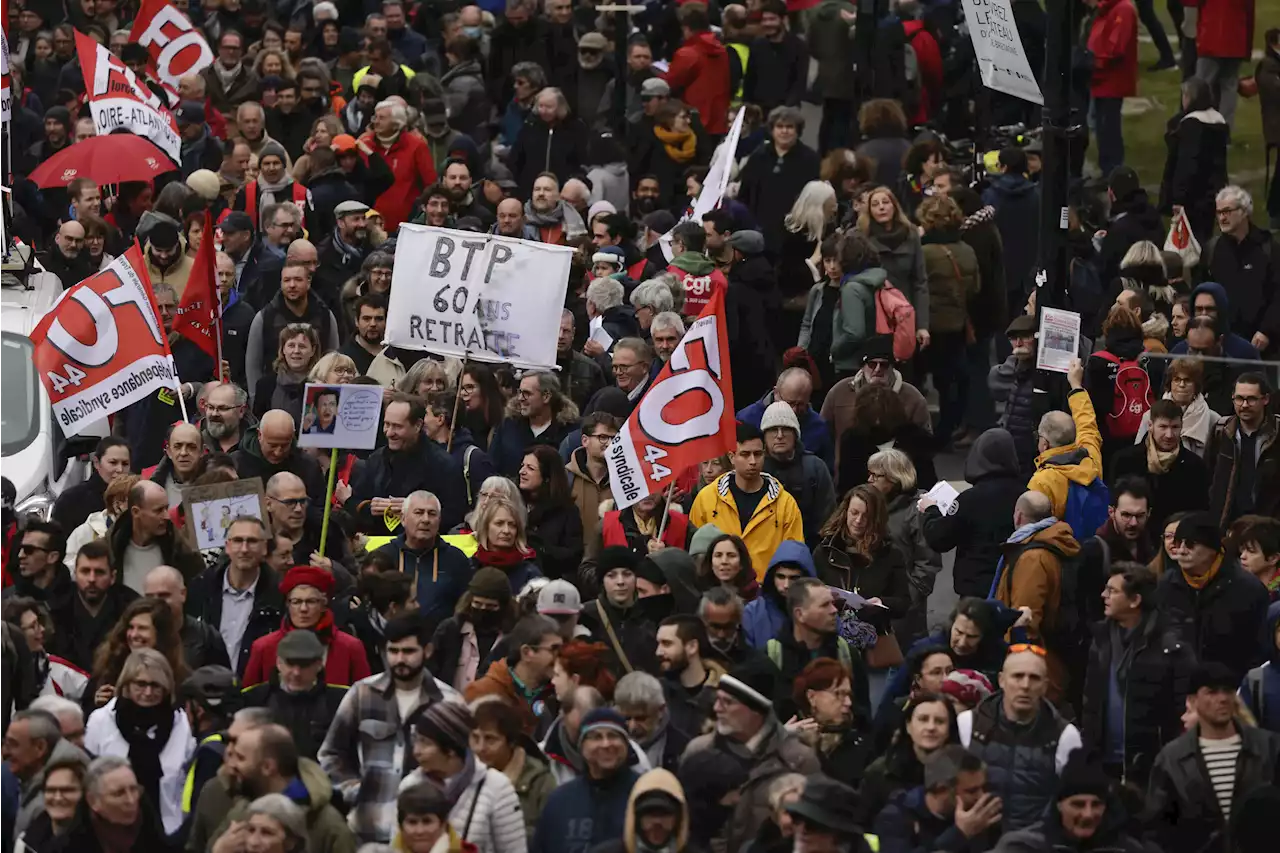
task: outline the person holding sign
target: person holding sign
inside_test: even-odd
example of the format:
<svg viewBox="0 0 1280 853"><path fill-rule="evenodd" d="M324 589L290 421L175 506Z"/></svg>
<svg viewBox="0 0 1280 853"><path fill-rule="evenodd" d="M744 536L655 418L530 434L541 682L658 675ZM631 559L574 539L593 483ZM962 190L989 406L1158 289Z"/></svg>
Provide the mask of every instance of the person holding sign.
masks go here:
<svg viewBox="0 0 1280 853"><path fill-rule="evenodd" d="M441 525L448 530L461 522L466 510L466 489L460 468L443 449L425 437L423 430L426 409L421 397L395 392L383 413L383 430L387 446L375 450L354 483L345 509L356 518L360 530L371 535L393 531L399 526L406 496L415 491L429 491L438 498L441 506Z"/></svg>

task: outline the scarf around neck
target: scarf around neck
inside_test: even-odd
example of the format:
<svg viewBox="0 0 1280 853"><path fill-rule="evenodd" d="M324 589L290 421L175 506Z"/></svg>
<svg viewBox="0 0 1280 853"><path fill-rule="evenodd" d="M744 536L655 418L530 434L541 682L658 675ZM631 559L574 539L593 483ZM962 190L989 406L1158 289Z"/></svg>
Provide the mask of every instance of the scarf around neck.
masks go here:
<svg viewBox="0 0 1280 853"><path fill-rule="evenodd" d="M526 202L524 212L527 224L540 228L562 224L565 219L565 203L560 200L549 212L540 212L534 209L531 202Z"/></svg>
<svg viewBox="0 0 1280 853"><path fill-rule="evenodd" d="M908 235L907 229L895 219L891 227L887 227L872 219L870 225L870 235L876 239L889 250L895 249L907 239Z"/></svg>
<svg viewBox="0 0 1280 853"><path fill-rule="evenodd" d="M243 70L243 66L241 62L237 62L232 68L226 69L221 62L214 62L212 66L217 77L225 90L232 87Z"/></svg>
<svg viewBox="0 0 1280 853"><path fill-rule="evenodd" d="M1203 575L1198 577L1194 577L1187 574L1185 569L1179 569L1182 573L1183 578L1190 587L1198 591L1203 590L1216 577L1220 570L1225 556L1220 552L1209 570Z"/></svg>
<svg viewBox="0 0 1280 853"><path fill-rule="evenodd" d="M505 571L515 568L525 561L534 559L535 553L532 549L507 548L491 550L481 545L477 549L475 557L480 565L486 567L496 567Z"/></svg>
<svg viewBox="0 0 1280 853"><path fill-rule="evenodd" d="M116 700L115 721L120 734L129 746L128 758L136 774L138 781L153 803L160 803L160 784L163 773L160 756L168 742L173 728L174 710L167 702L151 707L144 707L123 696Z"/></svg>
<svg viewBox="0 0 1280 853"><path fill-rule="evenodd" d="M664 128L659 125L654 127L654 134L662 143L668 157L674 161L681 164L687 163L693 159L696 153L697 138L691 130L682 133Z"/></svg>
<svg viewBox="0 0 1280 853"><path fill-rule="evenodd" d="M1159 450L1155 443L1153 433L1148 432L1146 443L1146 453L1148 472L1154 475L1166 474L1170 472L1178 457L1181 447L1177 447L1172 451L1167 452Z"/></svg>

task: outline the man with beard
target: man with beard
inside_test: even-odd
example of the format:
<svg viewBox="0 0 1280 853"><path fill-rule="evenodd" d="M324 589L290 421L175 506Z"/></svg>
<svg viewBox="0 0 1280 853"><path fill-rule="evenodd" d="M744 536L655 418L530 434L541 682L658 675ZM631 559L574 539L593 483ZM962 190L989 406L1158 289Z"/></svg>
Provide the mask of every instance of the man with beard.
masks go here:
<svg viewBox="0 0 1280 853"><path fill-rule="evenodd" d="M127 605L139 597L137 592L117 582L117 571L113 566L110 546L105 539L96 539L84 545L76 555L73 575L77 591L64 605L51 611L53 622L59 628L48 651L64 658L85 671L92 670L95 652L118 621Z"/></svg>
<svg viewBox="0 0 1280 853"><path fill-rule="evenodd" d="M597 576L600 582L600 592L596 599L585 604L581 614L581 622L598 638L607 638L611 653L610 669L619 676L637 669L649 672L656 670L656 627L646 604L642 603L637 594L635 569L639 561L637 555L624 545L605 547L597 559Z"/></svg>
<svg viewBox="0 0 1280 853"><path fill-rule="evenodd" d="M212 452L232 453L239 449L244 433L248 400L244 390L234 383L216 383L206 392L201 433L204 445Z"/></svg>
<svg viewBox="0 0 1280 853"><path fill-rule="evenodd" d="M213 849L224 834L241 839L249 835L246 825L250 803L268 794L283 794L302 810L305 816L308 846L312 850L354 850L355 842L344 818L331 802L332 786L324 772L312 759L303 756L295 739L296 733L282 725L273 723L252 728L240 735L227 751L223 767L235 800L222 825L211 834L209 849Z"/></svg>
<svg viewBox="0 0 1280 853"><path fill-rule="evenodd" d="M636 35L629 40L627 55L627 71L625 77L626 94L625 119L629 122L635 122L643 113L642 98L643 88L648 80L657 78L652 68L653 58L652 48L643 36ZM612 117L615 87L619 83L614 79L610 79L604 89L596 114L603 117ZM659 81L668 92L670 87L663 81Z"/></svg>
<svg viewBox="0 0 1280 853"><path fill-rule="evenodd" d="M350 807L349 821L360 842L389 843L395 823L395 804L398 787L405 774L404 756L413 757L404 724L420 706L458 698L456 693L425 672L426 652L431 635L423 620L414 614L390 620L385 629L387 672L361 680L348 691L332 721L319 754L320 764L333 782L336 794Z"/></svg>
<svg viewBox="0 0 1280 853"><path fill-rule="evenodd" d="M352 493L346 502L347 511L351 513L362 531L372 533L385 526L386 517L401 517L405 509L406 497L414 492L427 491L436 496L440 505L440 525L446 530L461 522L466 510L466 489L460 468L444 450L423 435L425 405L420 398L398 392L392 395L383 415L383 431L387 445L375 450L352 485Z"/></svg>
<svg viewBox="0 0 1280 853"><path fill-rule="evenodd" d="M313 281L313 287L319 297L329 306L339 305L342 288L348 279L360 273L363 262L372 249L368 241L367 205L359 201L348 200L340 203L334 208L335 226L332 232L324 237L317 247L318 266Z"/></svg>
<svg viewBox="0 0 1280 853"><path fill-rule="evenodd" d="M29 153L40 164L74 143L71 137L73 124L69 110L62 106L52 106L47 109L44 115L44 139L31 145Z"/></svg>
<svg viewBox="0 0 1280 853"><path fill-rule="evenodd" d="M255 317L250 329L246 350L246 380L250 389L256 386L266 367L275 361L282 331L291 324L304 323L312 326L318 333L322 351L326 352L338 349L339 343L337 322L328 302L312 292L312 273L302 261L287 260L281 272L280 291Z"/></svg>
<svg viewBox="0 0 1280 853"><path fill-rule="evenodd" d="M526 372L521 378L515 399L515 410L509 410L494 432L488 448L489 455L501 475L514 478L524 457L525 448L536 443L557 447L575 429L579 419L577 406L562 392L559 379L549 371Z"/></svg>
<svg viewBox="0 0 1280 853"><path fill-rule="evenodd" d="M231 456L242 479L260 477L265 485L276 473L287 472L297 475L305 485L305 492L314 507L322 509L325 492L325 481L316 461L295 446L296 424L291 414L279 410L271 410L265 414L256 428L250 427L244 433L239 448Z"/></svg>
<svg viewBox="0 0 1280 853"><path fill-rule="evenodd" d="M662 620L657 631L657 659L664 677L662 683L673 726L691 737L701 733L705 722L711 716L715 687L727 670L721 664L703 657L703 650L709 647L706 628L701 619L690 614L677 614Z"/></svg>
<svg viewBox="0 0 1280 853"><path fill-rule="evenodd" d="M744 603L734 591L724 586L715 586L703 593L699 602L697 615L703 623L708 638L707 659L729 669L746 661L763 659L763 655L748 645L742 632L742 619L744 611ZM714 525L705 525L715 532Z"/></svg>
<svg viewBox="0 0 1280 853"><path fill-rule="evenodd" d="M152 285L166 284L171 285L180 301L194 264L193 259L186 254L180 235L181 228L178 222L166 214L150 211L140 223L137 234L146 244L146 266Z"/></svg>
<svg viewBox="0 0 1280 853"><path fill-rule="evenodd" d="M40 261L46 271L58 276L64 290L72 287L94 272L88 252L85 248L85 229L78 221L70 220L61 224L53 241L54 245L40 255Z"/></svg>
<svg viewBox="0 0 1280 853"><path fill-rule="evenodd" d="M92 473L88 480L62 492L55 501L52 510L52 520L58 523L64 531L73 531L87 519L89 515L105 508L103 494L107 486L118 477L128 474L130 470L130 455L128 443L123 438L108 436L99 441L91 458Z"/></svg>
<svg viewBox="0 0 1280 853"><path fill-rule="evenodd" d="M1035 344L1036 322L1034 316L1022 314L1016 317L1009 325L1006 332L1012 351L1002 364L993 365L988 375L988 386L996 403L1004 406L998 424L1013 436L1020 468L1028 475L1035 470L1041 405L1037 401L1034 389L1035 373ZM1052 395L1038 395L1045 398Z"/></svg>
<svg viewBox="0 0 1280 853"><path fill-rule="evenodd" d="M382 341L385 334L387 315L387 298L381 293L365 293L355 301L354 307L356 326L356 334L339 352L353 359L361 376L367 374L374 360L384 349Z"/></svg>
<svg viewBox="0 0 1280 853"><path fill-rule="evenodd" d="M427 225L437 227L455 227L456 223L453 213L453 198L444 187L438 184L427 187L419 201L422 208L421 219ZM418 217L414 216L414 221L418 221Z"/></svg>
<svg viewBox="0 0 1280 853"><path fill-rule="evenodd" d="M423 619L432 627L453 613L459 599L466 590L471 571L470 563L464 553L440 537L441 519L441 502L430 492L418 490L406 496L403 503L402 529L395 539L375 551L397 566L399 571L415 578L414 593Z"/></svg>
<svg viewBox="0 0 1280 853"><path fill-rule="evenodd" d="M347 686L326 684L322 676L325 664L325 647L312 631L299 630L289 632L277 646L277 665L269 680L247 689L243 694L244 707L263 707L270 711L273 719L289 730L297 746L299 757L315 760L328 728L348 690Z"/></svg>
<svg viewBox="0 0 1280 853"><path fill-rule="evenodd" d="M504 199L497 205L495 224L489 229L490 233L516 238L536 241L540 240L540 233L538 229L526 223L524 212L524 207L518 199L512 197Z"/></svg>
<svg viewBox="0 0 1280 853"><path fill-rule="evenodd" d="M232 30L224 30L219 38L217 47L218 59L202 71L201 75L205 80L209 99L218 111L227 113L257 96L258 88L258 78L256 73L242 62L243 56L244 40L240 33ZM237 119L237 125L242 135L246 133L245 127Z"/></svg>
<svg viewBox="0 0 1280 853"><path fill-rule="evenodd" d="M459 217L471 216L479 219L483 227L487 230L495 224L494 211L478 197L473 188L473 179L470 168L466 160L459 158L451 158L446 162L443 172L442 184L451 199L453 209Z"/></svg>
<svg viewBox="0 0 1280 853"><path fill-rule="evenodd" d="M197 426L190 424L178 424L171 429L165 444L165 456L156 467L143 470L142 475L165 488L171 509L182 503L182 487L191 485L198 473L204 450L201 431Z"/></svg>
<svg viewBox="0 0 1280 853"><path fill-rule="evenodd" d="M28 597L44 603L51 612L65 608L71 601L75 591L71 578L62 568L66 545L65 528L56 522L28 521L22 532L18 555L18 574L12 586L4 590L5 602L14 597Z"/></svg>
<svg viewBox="0 0 1280 853"><path fill-rule="evenodd" d="M610 44L605 36L598 32L587 32L578 39L576 62L560 66L564 71L558 84L562 88L574 114L589 126L595 126L598 116L609 116L610 112L599 112L604 93L617 74L611 56L606 56Z"/></svg>
<svg viewBox="0 0 1280 853"><path fill-rule="evenodd" d="M487 672L467 686L463 694L468 703L484 697L494 697L518 712L524 734L531 737L539 730L540 718L547 714L547 702L555 696L550 687L556 661L565 643L560 626L549 616L537 614L523 617L510 632L506 658L492 662Z"/></svg>
<svg viewBox="0 0 1280 853"><path fill-rule="evenodd" d="M530 198L524 207L524 217L526 222L538 230L538 240L545 243L565 245L586 233L586 227L577 211L560 199L560 186L557 176L550 172L543 172L535 178Z"/></svg>

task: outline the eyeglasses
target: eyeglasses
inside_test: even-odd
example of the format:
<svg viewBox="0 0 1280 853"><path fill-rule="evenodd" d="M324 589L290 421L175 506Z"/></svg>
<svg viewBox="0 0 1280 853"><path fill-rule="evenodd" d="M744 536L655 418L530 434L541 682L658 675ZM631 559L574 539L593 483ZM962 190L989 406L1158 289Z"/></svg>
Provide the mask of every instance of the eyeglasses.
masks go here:
<svg viewBox="0 0 1280 853"><path fill-rule="evenodd" d="M543 651L548 652L554 656L559 656L563 647L563 644L556 644L548 646L532 646L531 648L536 651Z"/></svg>
<svg viewBox="0 0 1280 853"><path fill-rule="evenodd" d="M291 509L302 508L306 508L310 502L310 497L304 497L285 499L274 498L269 496L270 500L288 507Z"/></svg>
<svg viewBox="0 0 1280 853"><path fill-rule="evenodd" d="M335 374L349 376L354 376L358 375L358 371L352 367L346 366L333 367L333 371Z"/></svg>
<svg viewBox="0 0 1280 853"><path fill-rule="evenodd" d="M612 440L616 434L610 434L606 433L604 434L592 434L585 437L596 440L606 443Z"/></svg>
<svg viewBox="0 0 1280 853"><path fill-rule="evenodd" d="M1025 643L1017 643L1010 646L1008 650L1008 654L1014 654L1024 652L1030 652L1040 657L1044 657L1048 654L1042 646Z"/></svg>
<svg viewBox="0 0 1280 853"><path fill-rule="evenodd" d="M1241 208L1238 206L1232 206L1234 207L1220 208L1216 210L1216 216L1222 216L1227 215L1239 211Z"/></svg>
<svg viewBox="0 0 1280 853"><path fill-rule="evenodd" d="M478 390L478 386L473 383L465 383L459 386L459 391L464 394L471 394Z"/></svg>
<svg viewBox="0 0 1280 853"><path fill-rule="evenodd" d="M1252 406L1260 403L1262 399L1262 396L1250 395L1235 395L1232 399L1235 404Z"/></svg>
<svg viewBox="0 0 1280 853"><path fill-rule="evenodd" d="M289 606L304 609L324 607L327 603L326 599L322 598L290 598L287 602Z"/></svg>
<svg viewBox="0 0 1280 853"><path fill-rule="evenodd" d="M254 546L264 541L261 537L229 537L226 541L227 545L242 547L249 547Z"/></svg>
<svg viewBox="0 0 1280 853"><path fill-rule="evenodd" d="M78 787L45 786L43 790L46 800L53 798L65 798L78 797L83 794L82 788Z"/></svg>
<svg viewBox="0 0 1280 853"><path fill-rule="evenodd" d="M140 679L134 679L131 683L134 687L144 691L157 692L162 692L168 689L166 685L158 682Z"/></svg>
<svg viewBox="0 0 1280 853"><path fill-rule="evenodd" d="M612 371L615 373L622 373L632 369L639 365L639 362L628 364L619 364L615 362L612 366Z"/></svg>
<svg viewBox="0 0 1280 853"><path fill-rule="evenodd" d="M237 406L221 406L207 405L206 403L205 410L206 414L223 414L238 410L241 407Z"/></svg>
<svg viewBox="0 0 1280 853"><path fill-rule="evenodd" d="M37 552L47 553L51 553L54 549L47 548L31 544L24 543L20 547L20 551L21 555L28 556Z"/></svg>

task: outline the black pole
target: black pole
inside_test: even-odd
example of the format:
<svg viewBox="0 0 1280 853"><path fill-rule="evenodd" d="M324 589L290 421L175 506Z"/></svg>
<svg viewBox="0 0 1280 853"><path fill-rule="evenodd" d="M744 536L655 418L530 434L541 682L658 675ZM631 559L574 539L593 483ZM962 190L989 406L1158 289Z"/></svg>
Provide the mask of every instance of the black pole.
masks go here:
<svg viewBox="0 0 1280 853"><path fill-rule="evenodd" d="M614 17L615 71L613 112L617 138L625 148L627 86L628 74L627 58L630 23L629 18L630 14L625 7L613 12ZM619 0L621 4L627 0Z"/></svg>
<svg viewBox="0 0 1280 853"><path fill-rule="evenodd" d="M1043 146L1038 251L1038 265L1048 278L1037 292L1037 322L1042 307L1061 307L1066 304L1070 260L1067 239L1067 209L1070 180L1071 149L1082 144L1080 130L1084 117L1072 109L1072 88L1071 61L1078 37L1077 18L1072 7L1077 0L1046 0L1046 60L1043 76Z"/></svg>

